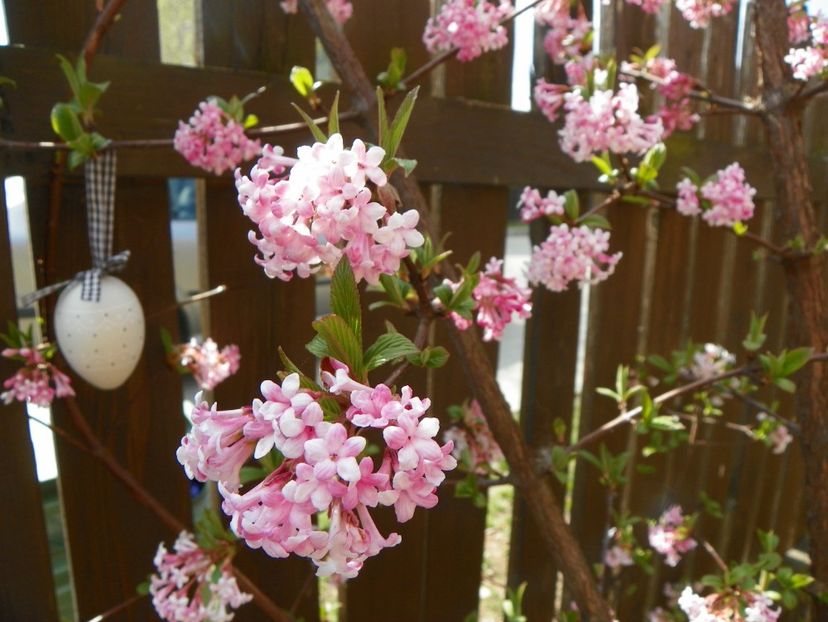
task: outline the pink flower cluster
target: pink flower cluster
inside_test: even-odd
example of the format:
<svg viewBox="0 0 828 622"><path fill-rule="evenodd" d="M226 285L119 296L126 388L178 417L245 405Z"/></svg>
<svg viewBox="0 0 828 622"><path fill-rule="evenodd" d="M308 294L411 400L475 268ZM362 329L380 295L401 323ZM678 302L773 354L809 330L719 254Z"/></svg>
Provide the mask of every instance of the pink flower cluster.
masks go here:
<svg viewBox="0 0 828 622"><path fill-rule="evenodd" d="M664 130L661 120L657 118L644 119L638 114L639 98L637 87L633 84L620 84L617 94L607 90L597 90L586 101L579 90L564 95L566 115L564 127L559 131L560 145L563 151L579 163L588 160L596 153L607 151L620 154L630 152L642 154L662 140Z"/></svg>
<svg viewBox="0 0 828 622"><path fill-rule="evenodd" d="M774 608L772 599L765 593L759 592L742 592L738 594L714 594L704 597L694 592L691 586L687 586L684 590L678 600L678 606L687 616L690 622L777 622L782 612L782 608ZM740 612L744 606L744 617Z"/></svg>
<svg viewBox="0 0 828 622"><path fill-rule="evenodd" d="M535 8L535 17L537 23L549 29L544 38L544 49L555 64L565 64L570 61L578 61L586 56L591 56L591 46L592 24L580 9L576 17L571 16L569 2L554 0L549 2L545 2Z"/></svg>
<svg viewBox="0 0 828 622"><path fill-rule="evenodd" d="M667 0L627 0L628 3L640 7L644 12L648 13L653 14L657 13Z"/></svg>
<svg viewBox="0 0 828 622"><path fill-rule="evenodd" d="M604 554L604 564L608 567L614 569L623 567L632 566L634 562L632 557L633 549L632 544L624 540L621 530L613 526L609 531L607 535L610 544Z"/></svg>
<svg viewBox="0 0 828 622"><path fill-rule="evenodd" d="M715 174L711 179L703 183L700 189L688 178L683 179L677 186L678 198L676 206L679 213L688 216L695 216L701 213L703 219L711 226L720 226L731 227L737 223L746 221L753 217L755 207L753 199L757 191L745 182L745 172L738 163L733 163Z"/></svg>
<svg viewBox="0 0 828 622"><path fill-rule="evenodd" d="M685 20L689 22L691 27L697 29L705 28L709 25L711 18L727 15L732 9L734 0L676 0L676 6L681 13Z"/></svg>
<svg viewBox="0 0 828 622"><path fill-rule="evenodd" d="M735 356L722 346L714 343L706 343L700 351L694 353L689 373L693 379L702 380L707 380L723 374L736 362Z"/></svg>
<svg viewBox="0 0 828 622"><path fill-rule="evenodd" d="M304 279L325 265L333 269L343 254L348 257L357 280L365 279L372 284L378 284L380 274L393 274L398 270L402 259L408 256L409 249L423 244L424 238L416 228L420 215L414 210L391 213L380 203L373 201L369 181L378 187L386 185L387 178L381 167L386 152L380 147L367 147L359 138L346 150L341 134L334 134L326 142L298 148L298 159L283 157L281 148L266 146L262 157L252 169L249 178L236 171L236 185L242 210L258 227L261 239L252 231L248 238L260 250L256 262L263 266L267 275L289 282L295 274ZM292 168L286 177L286 167Z"/></svg>
<svg viewBox="0 0 828 622"><path fill-rule="evenodd" d="M70 379L53 364L47 360L43 353L39 349L30 347L21 348L6 348L0 353L4 357L22 362L23 366L12 376L3 382L4 392L0 393L0 398L6 405L14 401L27 402L44 407L50 406L55 397L66 397L75 395Z"/></svg>
<svg viewBox="0 0 828 622"><path fill-rule="evenodd" d="M554 293L566 290L571 282L576 281L582 284L601 282L611 275L622 255L620 252L613 255L608 255L610 232L600 229L591 229L587 226L571 227L565 223L551 228L548 238L542 243L534 248L527 272L529 282L533 285L542 284Z"/></svg>
<svg viewBox="0 0 828 622"><path fill-rule="evenodd" d="M470 404L464 404L460 407L462 412L461 419L444 433L444 440L453 443L453 455L465 471L484 476L493 472L493 467L504 461L503 453L494 438L479 404L476 400L472 400Z"/></svg>
<svg viewBox="0 0 828 622"><path fill-rule="evenodd" d="M537 189L526 186L522 193L517 206L520 211L520 217L523 222L528 223L540 218L548 216L562 216L564 213L565 197L550 190L544 198Z"/></svg>
<svg viewBox="0 0 828 622"><path fill-rule="evenodd" d="M483 337L484 341L500 340L507 325L513 320L514 316L525 319L532 316L531 289L519 286L515 279L504 276L502 270L503 261L492 257L479 276L479 280L472 293L476 322L484 331ZM449 315L459 330L468 330L472 321L452 311ZM462 282L456 283L446 280L446 282L455 292ZM435 306L440 307L440 300L435 300Z"/></svg>
<svg viewBox="0 0 828 622"><path fill-rule="evenodd" d="M349 20L353 13L353 6L349 0L327 0L327 8L337 23L343 24ZM289 14L296 14L298 11L298 0L282 0L280 3L282 9Z"/></svg>
<svg viewBox="0 0 828 622"><path fill-rule="evenodd" d="M676 566L680 560L681 556L694 549L698 543L691 537L692 523L692 518L684 517L680 506L674 505L662 514L657 523L651 524L648 531L649 544L659 553L665 556L665 562L670 566Z"/></svg>
<svg viewBox="0 0 828 622"><path fill-rule="evenodd" d="M695 85L695 81L690 75L678 71L676 63L672 58L655 58L647 61L643 68L645 72L657 79L658 83L653 85L664 99L664 103L657 112L657 116L661 119L664 130L664 139L678 129L685 131L690 130L700 119L699 115L693 112L690 95Z"/></svg>
<svg viewBox="0 0 828 622"><path fill-rule="evenodd" d="M154 607L160 617L169 622L228 622L234 618L234 612L228 610L238 608L253 599L251 595L241 592L237 584L227 551L218 551L218 556L201 548L190 533L183 531L179 535L170 553L161 542L154 559L156 573L151 576L149 589Z"/></svg>
<svg viewBox="0 0 828 622"><path fill-rule="evenodd" d="M551 123L557 120L559 111L564 103L564 96L571 88L565 85L549 83L543 77L537 81L533 90L534 101L542 113Z"/></svg>
<svg viewBox="0 0 828 622"><path fill-rule="evenodd" d="M188 343L176 346L171 354L174 364L188 370L194 377L198 385L205 390L212 390L219 384L238 371L240 363L240 354L238 346L231 344L219 350L218 346L212 339L208 338L200 345L195 338Z"/></svg>
<svg viewBox="0 0 828 622"><path fill-rule="evenodd" d="M791 43L802 47L793 47L785 57L785 61L791 66L794 78L804 81L823 75L828 67L828 20L822 13L812 18L807 15L802 4L798 3L789 7L790 14L788 19L789 37Z"/></svg>
<svg viewBox="0 0 828 622"><path fill-rule="evenodd" d="M508 31L500 22L511 16L514 10L511 0L498 0L498 4L484 0L449 0L442 5L438 14L428 20L423 36L423 42L430 53L444 52L457 47L457 57L461 62L469 61L489 51L500 49L508 44Z"/></svg>
<svg viewBox="0 0 828 622"><path fill-rule="evenodd" d="M188 123L180 122L174 137L174 148L192 165L218 175L237 166L242 162L258 155L261 151L261 141L249 139L245 134L243 126L224 112L217 103L208 100L201 102Z"/></svg>
<svg viewBox="0 0 828 622"><path fill-rule="evenodd" d="M434 439L440 429L438 419L424 416L431 401L415 397L407 386L396 396L386 385L367 386L352 379L346 366L333 361L333 372L324 371L322 377L326 391L314 391L301 387L299 374L289 374L280 385L267 380L262 385L263 399L235 411L218 411L201 402L192 413L193 426L176 454L191 479L218 481L225 513L231 517L231 529L252 548L261 548L270 556L281 558L294 554L312 559L319 576L355 577L367 558L401 542L399 534L381 535L367 508L393 505L399 522L409 521L417 506L431 508L437 503L436 489L445 477L444 472L456 466L451 443L440 446ZM257 485L241 493L239 471L250 457L260 458L275 449L286 459ZM371 429L380 430L385 446L378 470L372 458L365 455L366 439L362 434ZM335 421L327 420L319 401L325 396L348 406L346 412ZM327 531L312 520L316 513L326 513L330 522Z"/></svg>

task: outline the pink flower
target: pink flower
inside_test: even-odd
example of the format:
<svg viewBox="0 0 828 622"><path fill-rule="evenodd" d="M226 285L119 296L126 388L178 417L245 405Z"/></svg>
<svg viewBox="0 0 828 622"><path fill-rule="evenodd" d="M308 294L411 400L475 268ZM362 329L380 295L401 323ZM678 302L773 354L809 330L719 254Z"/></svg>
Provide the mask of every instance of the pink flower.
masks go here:
<svg viewBox="0 0 828 622"><path fill-rule="evenodd" d="M693 112L690 96L695 86L695 80L689 75L677 70L676 63L673 59L657 57L649 60L642 69L647 73L658 80L651 85L664 97L664 102L656 113L664 128L664 139L678 129L686 131L699 121L699 115Z"/></svg>
<svg viewBox="0 0 828 622"><path fill-rule="evenodd" d="M177 345L172 353L175 366L186 368L194 377L198 385L205 390L212 390L219 384L238 371L240 363L240 355L238 346L231 344L220 350L215 342L209 338L200 345L194 337L189 343Z"/></svg>
<svg viewBox="0 0 828 622"><path fill-rule="evenodd" d="M251 409L246 407L231 411L218 411L215 403L211 406L202 401L200 392L195 398L196 405L191 415L192 426L188 434L183 437L176 454L179 463L183 465L189 478L204 482L210 480L223 482L228 489L235 490L240 486L239 473L242 466L252 456L256 441L243 433L245 427L253 420Z"/></svg>
<svg viewBox="0 0 828 622"><path fill-rule="evenodd" d="M689 22L691 27L696 29L705 28L709 25L711 18L723 16L727 14L732 10L733 0L676 0L676 6L681 13L685 20Z"/></svg>
<svg viewBox="0 0 828 622"><path fill-rule="evenodd" d="M440 446L433 440L439 429L439 421L432 417L427 417L420 420L413 414L405 413L400 416L395 425L388 426L383 431L383 436L389 448L396 451L397 462L400 470L405 471L416 469L422 460L441 460L442 454Z"/></svg>
<svg viewBox="0 0 828 622"><path fill-rule="evenodd" d="M560 13L548 19L547 24L550 28L547 32L544 39L544 49L555 64L565 64L568 60L577 59L589 55L590 47L589 42L592 32L592 23L581 14L574 18L570 17L568 11Z"/></svg>
<svg viewBox="0 0 828 622"><path fill-rule="evenodd" d="M522 193L517 206L520 210L520 215L523 222L527 223L545 216L562 216L564 212L565 198L553 191L549 191L546 197L543 197L538 190L527 186Z"/></svg>
<svg viewBox="0 0 828 622"><path fill-rule="evenodd" d="M58 369L55 365L48 361L40 349L32 347L23 347L18 349L12 348L5 348L2 352L3 357L22 362L23 366L12 376L3 382L4 392L0 393L0 400L8 405L14 401L27 402L44 407L48 407L56 397L66 397L75 395L70 378ZM51 353L48 348L44 348L43 352Z"/></svg>
<svg viewBox="0 0 828 622"><path fill-rule="evenodd" d="M701 209L699 204L698 189L696 185L688 178L683 178L677 185L677 190L678 196L676 206L677 211L681 214L687 216L695 216L701 213Z"/></svg>
<svg viewBox="0 0 828 622"><path fill-rule="evenodd" d="M265 147L265 154L252 169L249 178L236 171L236 184L243 212L257 225L260 238L252 231L248 237L260 252L256 260L270 277L288 281L295 275L305 279L325 265L332 269L344 254L349 258L357 280L365 279L372 284L378 283L380 274L396 273L402 259L408 256L409 249L423 244L423 237L416 229L418 222L418 212L389 213L383 205L373 201L369 181L377 186L384 186L388 180L379 166L386 153L379 147L367 148L362 141L356 139L351 149L345 149L341 135L334 134L325 142L299 148L297 161L281 157L281 150ZM285 178L286 166L292 167Z"/></svg>
<svg viewBox="0 0 828 622"><path fill-rule="evenodd" d="M252 596L242 592L237 585L228 551L219 548L214 551L201 549L191 534L185 531L180 533L174 545L174 552L168 552L163 543L159 544L154 560L156 571L150 578L150 592L155 610L162 619L171 622L211 622L228 621L233 618L235 609L252 600Z"/></svg>
<svg viewBox="0 0 828 622"><path fill-rule="evenodd" d="M551 122L557 121L558 115L558 111L563 106L564 100L564 95L569 89L567 85L549 83L545 79L541 78L536 83L533 92L535 103L547 119Z"/></svg>
<svg viewBox="0 0 828 622"><path fill-rule="evenodd" d="M712 343L706 343L700 351L694 353L693 358L693 362L689 371L690 375L695 379L704 380L710 379L720 375L727 371L736 361L735 356L722 346Z"/></svg>
<svg viewBox="0 0 828 622"><path fill-rule="evenodd" d="M512 320L514 316L524 319L531 317L532 306L530 289L519 286L514 279L505 277L502 272L503 260L492 258L480 276L478 284L473 291L472 296L476 304L477 317L476 322L484 331L484 341L501 340L505 328Z"/></svg>
<svg viewBox="0 0 828 622"><path fill-rule="evenodd" d="M443 437L445 441L449 441L453 444L452 454L463 466L466 471L485 476L491 472L494 466L503 461L504 457L500 448L493 436L479 404L475 399L468 404L461 406L462 417L457 424L446 431Z"/></svg>
<svg viewBox="0 0 828 622"><path fill-rule="evenodd" d="M565 291L572 281L593 284L604 280L611 275L622 254L608 255L610 232L599 229L594 229L584 226L570 228L569 225L563 224L551 228L549 236L541 245L535 247L527 271L529 282L533 285L541 284L553 291Z"/></svg>
<svg viewBox="0 0 828 622"><path fill-rule="evenodd" d="M794 2L787 7L789 12L788 25L789 41L791 45L796 45L808 42L811 36L810 30L811 20L806 10L803 2Z"/></svg>
<svg viewBox="0 0 828 622"><path fill-rule="evenodd" d="M693 216L701 212L704 220L711 226L720 226L731 227L737 223L749 220L754 214L754 205L753 198L757 191L745 182L745 172L737 162L719 171L699 189L686 177L677 186L678 193L677 210L684 215ZM699 194L705 202L700 203Z"/></svg>
<svg viewBox="0 0 828 622"><path fill-rule="evenodd" d="M661 120L657 118L644 120L638 113L639 96L635 84L622 83L617 93L607 90L597 90L588 101L584 100L579 90L565 94L565 107L566 111L564 127L559 131L561 149L579 163L588 160L595 154L607 150L618 154L631 152L639 154L643 154L661 140L664 132Z"/></svg>
<svg viewBox="0 0 828 622"><path fill-rule="evenodd" d="M783 454L793 439L787 426L783 424L779 424L768 436L768 440L770 441L772 449L772 453L779 455Z"/></svg>
<svg viewBox="0 0 828 622"><path fill-rule="evenodd" d="M629 4L640 6L643 11L647 13L654 14L658 12L663 4L667 1L665 0L627 0Z"/></svg>
<svg viewBox="0 0 828 622"><path fill-rule="evenodd" d="M343 24L349 20L353 13L353 6L349 0L327 0L327 8L337 23ZM283 11L289 14L296 14L298 11L298 0L282 0L280 4Z"/></svg>
<svg viewBox="0 0 828 622"><path fill-rule="evenodd" d="M782 612L781 608L773 608L773 602L767 594L763 593L751 593L748 599L748 605L745 610L745 622L777 622Z"/></svg>
<svg viewBox="0 0 828 622"><path fill-rule="evenodd" d="M243 126L235 120L231 118L213 101L208 100L200 103L198 108L187 123L180 122L174 138L174 148L192 165L218 175L237 166L243 161L251 159L261 152L261 143L257 140L251 140L245 135Z"/></svg>
<svg viewBox="0 0 828 622"><path fill-rule="evenodd" d="M489 51L500 49L508 43L508 30L499 23L513 14L514 10L511 0L500 0L497 5L487 0L449 0L441 6L438 15L428 20L423 36L423 41L426 47L432 54L458 48L457 58L462 62L471 60Z"/></svg>
<svg viewBox="0 0 828 622"><path fill-rule="evenodd" d="M795 79L806 81L813 77L818 76L823 73L828 65L828 55L823 47L808 46L803 48L792 48L784 59L791 67Z"/></svg>
<svg viewBox="0 0 828 622"><path fill-rule="evenodd" d="M676 566L683 555L696 547L697 543L691 536L692 520L684 517L680 506L675 505L663 513L658 522L650 525L648 535L650 545L659 553L665 556L665 562L670 566Z"/></svg>

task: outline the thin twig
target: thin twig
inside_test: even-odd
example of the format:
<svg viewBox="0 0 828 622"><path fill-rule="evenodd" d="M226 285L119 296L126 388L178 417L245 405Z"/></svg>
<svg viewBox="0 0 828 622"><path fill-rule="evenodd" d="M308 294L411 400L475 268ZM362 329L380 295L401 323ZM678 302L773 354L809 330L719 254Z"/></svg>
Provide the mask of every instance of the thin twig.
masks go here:
<svg viewBox="0 0 828 622"><path fill-rule="evenodd" d="M702 544L705 549L711 556L718 566L722 572L727 573L728 569L727 565L712 545L706 540L701 540Z"/></svg>
<svg viewBox="0 0 828 622"><path fill-rule="evenodd" d="M103 38L116 20L126 0L111 0L99 14L97 19L92 29L89 33L86 39L81 53L88 67L94 57L97 53Z"/></svg>
<svg viewBox="0 0 828 622"><path fill-rule="evenodd" d="M707 379L700 379L685 385L673 389L653 398L653 404L659 404L667 402L705 387L731 378L753 374L761 369L754 364L750 364ZM639 406L622 414L583 437L577 442L566 449L570 452L577 451L587 446L611 432L616 428L631 421L642 412L643 408ZM807 364L828 360L828 353L812 355Z"/></svg>
<svg viewBox="0 0 828 622"><path fill-rule="evenodd" d="M60 427L42 420L27 413L29 420L35 422L48 429L53 433L77 448L87 453L91 453L90 449L73 436L67 431Z"/></svg>
<svg viewBox="0 0 828 622"><path fill-rule="evenodd" d="M810 99L823 93L828 92L828 80L819 83L813 86L802 91L797 97L799 100L806 101Z"/></svg>
<svg viewBox="0 0 828 622"><path fill-rule="evenodd" d="M145 597L144 595L137 594L117 605L103 613L95 616L87 621L89 622L102 622L116 614L125 610Z"/></svg>

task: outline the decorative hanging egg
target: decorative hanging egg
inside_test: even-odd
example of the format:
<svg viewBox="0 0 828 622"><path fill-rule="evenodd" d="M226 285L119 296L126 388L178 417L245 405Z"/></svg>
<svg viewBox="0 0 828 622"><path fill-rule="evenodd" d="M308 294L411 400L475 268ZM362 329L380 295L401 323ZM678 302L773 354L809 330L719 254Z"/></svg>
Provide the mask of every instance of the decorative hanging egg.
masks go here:
<svg viewBox="0 0 828 622"><path fill-rule="evenodd" d="M105 390L114 389L124 384L136 367L142 354L145 337L145 318L139 299L131 288L119 279L111 276L102 276L100 284L100 301L85 301L81 299L82 285L78 282L64 289L58 299L54 315L54 326L58 346L66 361L77 374L94 387Z"/></svg>

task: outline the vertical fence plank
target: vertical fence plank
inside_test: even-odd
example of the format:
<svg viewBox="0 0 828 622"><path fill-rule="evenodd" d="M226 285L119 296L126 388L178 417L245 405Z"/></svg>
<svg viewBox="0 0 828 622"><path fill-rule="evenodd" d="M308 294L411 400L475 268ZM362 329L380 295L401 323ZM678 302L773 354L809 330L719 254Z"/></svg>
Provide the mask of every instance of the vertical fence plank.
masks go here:
<svg viewBox="0 0 828 622"><path fill-rule="evenodd" d="M0 538L0 546L5 562L0 565L0 618L11 620L28 619L50 621L58 618L48 543L41 498L25 406L16 402L2 408L6 430L6 441L0 455L0 492L8 499L14 499L15 511L7 512ZM9 233L7 225L5 195L0 185L0 282L5 284L0 295L0 321L5 329L6 322L16 323L17 314ZM0 381L15 374L17 365L8 359L0 358Z"/></svg>
<svg viewBox="0 0 828 622"><path fill-rule="evenodd" d="M314 362L303 346L311 339L315 300L313 279L296 279L288 284L268 279L260 267L254 263L255 249L246 238L252 224L240 211L232 180L226 178L208 180L206 193L207 271L210 285L226 284L227 293L210 299L210 334L219 344L236 343L240 348L242 357L240 371L217 387L215 394L220 405L230 407L247 404L260 395L259 386L264 379L276 380L276 372L282 367L277 352L279 345L307 373L314 373ZM313 568L309 561L293 557L287 560L276 560L259 551L240 545L239 566L283 608L289 609L296 603L296 614L308 622L318 620L317 587ZM247 607L237 615L240 620L265 620L255 607Z"/></svg>
<svg viewBox="0 0 828 622"><path fill-rule="evenodd" d="M135 290L147 318L147 337L143 355L134 373L123 387L113 391L98 391L73 375L78 404L85 417L125 467L156 497L186 524L191 517L187 482L174 455L184 428L182 419L180 377L164 365L164 354L158 333L163 326L176 338L177 331L166 185L163 180L121 180L117 183L114 249L131 249L131 261L120 277ZM152 569L152 558L159 542L172 538L156 517L130 497L97 461L71 446L58 444L60 487L79 616L87 619L133 596L136 587ZM67 278L90 265L82 181L74 176L64 184L54 261L59 279ZM38 259L44 260L43 224L47 222L48 189L42 185L29 188L34 241ZM149 602L145 600L131 609L124 619L146 619L150 614ZM53 410L56 424L70 429L73 424L59 401Z"/></svg>

